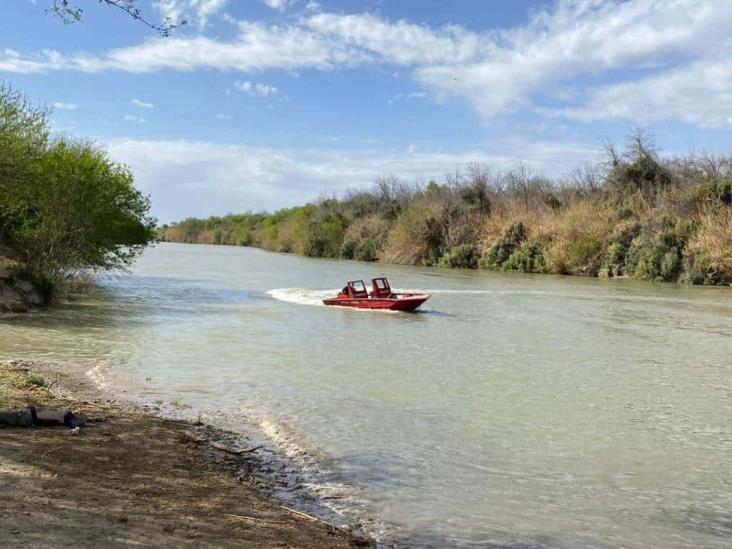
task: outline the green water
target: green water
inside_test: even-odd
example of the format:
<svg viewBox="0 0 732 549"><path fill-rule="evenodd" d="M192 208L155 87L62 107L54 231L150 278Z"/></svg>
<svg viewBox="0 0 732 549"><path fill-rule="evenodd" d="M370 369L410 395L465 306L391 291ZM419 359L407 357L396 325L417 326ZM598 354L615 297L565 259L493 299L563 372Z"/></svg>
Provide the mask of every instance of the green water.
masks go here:
<svg viewBox="0 0 732 549"><path fill-rule="evenodd" d="M441 270L310 259L241 248L163 244L147 252L128 276L104 280L100 295L77 300L49 312L0 320L0 357L71 360L91 370L97 380L142 399L181 402L194 414L254 418L283 449L304 448L313 480L338 492L339 508L379 519L371 526L384 539L409 539L412 544L440 546L465 545L524 547L730 547L732 538L732 290L618 281ZM319 307L319 300L348 279L387 275L395 288L427 290L433 294L420 314L368 312Z"/></svg>

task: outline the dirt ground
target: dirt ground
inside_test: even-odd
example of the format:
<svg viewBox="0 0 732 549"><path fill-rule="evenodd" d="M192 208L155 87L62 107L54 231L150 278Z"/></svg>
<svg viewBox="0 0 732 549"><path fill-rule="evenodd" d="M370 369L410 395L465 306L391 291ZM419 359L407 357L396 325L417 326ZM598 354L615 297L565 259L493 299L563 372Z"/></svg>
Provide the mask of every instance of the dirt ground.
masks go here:
<svg viewBox="0 0 732 549"><path fill-rule="evenodd" d="M74 383L62 373L29 371L22 363L0 364L0 409L35 405L71 407L99 420L90 423L73 436L66 427L0 427L0 547L286 547L372 547L371 542L353 537L350 532L298 514L262 497L245 474L237 476L231 472L257 466L245 455L237 456L212 449L209 443L192 437L193 423L163 419L126 405L98 399L77 401Z"/></svg>

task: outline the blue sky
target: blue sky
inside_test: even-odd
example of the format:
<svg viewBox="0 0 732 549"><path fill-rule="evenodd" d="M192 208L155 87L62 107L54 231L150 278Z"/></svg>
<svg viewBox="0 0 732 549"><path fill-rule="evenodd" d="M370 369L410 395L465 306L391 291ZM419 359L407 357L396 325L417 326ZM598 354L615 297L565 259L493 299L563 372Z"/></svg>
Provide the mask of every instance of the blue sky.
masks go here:
<svg viewBox="0 0 732 549"><path fill-rule="evenodd" d="M54 107L53 124L57 132L93 138L135 171L137 184L152 198L154 213L162 220L290 206L353 187L369 186L379 175L392 174L410 181L441 179L472 162L483 162L494 172L506 171L523 161L536 173L559 177L580 164L597 160L604 138L620 143L637 125L652 133L664 153L677 154L693 148L728 154L732 148L732 2L690 0L562 1L404 0L329 1L293 0L139 0L139 6L150 20L187 18L188 24L166 38L93 0L76 0L86 10L82 23L67 25L45 13L52 0L8 0L0 37L0 77L36 101Z"/></svg>

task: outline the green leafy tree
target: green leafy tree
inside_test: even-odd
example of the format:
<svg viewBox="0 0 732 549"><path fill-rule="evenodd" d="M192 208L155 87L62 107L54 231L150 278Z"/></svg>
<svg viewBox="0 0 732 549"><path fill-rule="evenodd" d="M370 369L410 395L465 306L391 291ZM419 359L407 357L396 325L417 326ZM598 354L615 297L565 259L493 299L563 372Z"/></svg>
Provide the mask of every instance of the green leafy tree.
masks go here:
<svg viewBox="0 0 732 549"><path fill-rule="evenodd" d="M8 256L34 280L44 280L55 284L83 270L105 270L125 268L154 239L155 221L149 214L149 200L134 187L132 174L127 168L111 161L102 149L90 143L67 139L50 140L45 110L32 108L22 96L5 87L0 90L0 254Z"/></svg>

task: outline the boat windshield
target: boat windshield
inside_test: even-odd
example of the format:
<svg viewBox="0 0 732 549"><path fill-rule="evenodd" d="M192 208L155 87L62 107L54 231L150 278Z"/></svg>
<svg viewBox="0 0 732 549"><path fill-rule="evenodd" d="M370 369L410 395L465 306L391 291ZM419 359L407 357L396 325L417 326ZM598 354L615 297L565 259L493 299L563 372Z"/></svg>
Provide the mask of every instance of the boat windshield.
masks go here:
<svg viewBox="0 0 732 549"><path fill-rule="evenodd" d="M387 287L384 279L378 278L380 279L374 279L374 281L378 289L386 289Z"/></svg>
<svg viewBox="0 0 732 549"><path fill-rule="evenodd" d="M360 281L354 281L349 283L353 290L358 293L365 292L366 292L366 288L364 282L359 280Z"/></svg>

